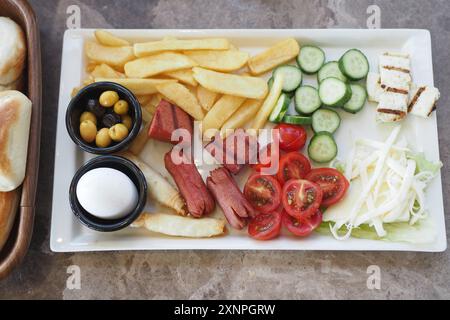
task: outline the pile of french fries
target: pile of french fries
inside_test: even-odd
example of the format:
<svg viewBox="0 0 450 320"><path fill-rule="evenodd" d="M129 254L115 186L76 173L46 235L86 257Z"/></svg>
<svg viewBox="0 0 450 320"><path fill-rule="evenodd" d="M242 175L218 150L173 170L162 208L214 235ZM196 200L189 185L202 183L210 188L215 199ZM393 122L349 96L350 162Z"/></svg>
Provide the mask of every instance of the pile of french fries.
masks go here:
<svg viewBox="0 0 450 320"><path fill-rule="evenodd" d="M83 87L94 82L108 81L117 83L126 87L135 94L141 105L144 125L128 151L138 157L147 142L147 132L154 113L161 99L165 99L180 107L195 119L202 122L201 127L205 141L211 139L219 132L224 138L231 129L246 128L255 132L264 127L280 95L283 82L282 77L275 77L273 85L269 88L265 79L260 76L291 60L299 54L300 48L296 39L289 38L252 57L247 52L241 51L224 38L182 40L171 37L167 37L159 41L133 44L104 30L96 30L95 40L87 41L84 49L88 59L87 70L88 76L79 87L73 89L73 96ZM209 237L224 233L223 221L214 224L210 221L205 226L212 225L210 232L203 233ZM164 226L169 225L170 219L149 219L153 223L164 220ZM150 228L144 223L151 230L164 230L163 226L154 226ZM189 237L189 231L183 230L180 235ZM174 235L174 230L168 230L167 234ZM179 227L179 220L171 221ZM189 220L188 226L196 223ZM180 213L181 209L176 207L175 211ZM197 232L190 236L198 236Z"/></svg>

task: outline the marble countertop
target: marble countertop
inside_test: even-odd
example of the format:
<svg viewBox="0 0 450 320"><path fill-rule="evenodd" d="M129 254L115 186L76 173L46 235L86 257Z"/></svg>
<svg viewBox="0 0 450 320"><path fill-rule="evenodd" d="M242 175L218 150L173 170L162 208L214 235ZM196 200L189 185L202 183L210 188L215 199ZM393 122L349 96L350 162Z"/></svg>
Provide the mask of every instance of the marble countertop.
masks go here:
<svg viewBox="0 0 450 320"><path fill-rule="evenodd" d="M450 67L448 60L448 45L450 41L450 2L445 0L410 0L406 1L378 0L292 0L288 1L268 0L203 0L199 1L189 0L154 1L140 0L31 0L39 20L42 45L43 79L43 123L39 185L35 229L29 253L21 266L7 279L0 283L0 298L49 299L108 298L166 299L403 299L450 298L450 253L428 254L413 253L287 252L220 251L125 252L60 254L52 253L49 246L56 118L63 33L66 29L69 5L80 7L81 26L89 28L353 28L367 28L368 7L374 3L380 7L382 28L428 28L432 35L436 85L440 88L443 94L438 111L441 156L446 168L450 163L450 127L447 123L450 113L449 105ZM81 289L67 288L68 267L78 265L81 271ZM381 289L369 289L367 283L372 270L380 271ZM444 206L449 207L450 184L448 171L443 169ZM450 224L447 216L447 231Z"/></svg>

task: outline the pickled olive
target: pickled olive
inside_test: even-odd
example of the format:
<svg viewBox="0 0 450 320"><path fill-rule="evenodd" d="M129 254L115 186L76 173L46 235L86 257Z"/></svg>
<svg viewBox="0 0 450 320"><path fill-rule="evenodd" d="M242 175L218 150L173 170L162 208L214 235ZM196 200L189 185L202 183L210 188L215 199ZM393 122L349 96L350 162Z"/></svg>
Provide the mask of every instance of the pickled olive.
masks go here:
<svg viewBox="0 0 450 320"><path fill-rule="evenodd" d="M80 123L80 134L83 140L88 143L92 143L95 140L97 132L97 128L95 124L91 121L90 120L86 120Z"/></svg>
<svg viewBox="0 0 450 320"><path fill-rule="evenodd" d="M108 147L112 142L112 140L109 134L109 129L107 128L101 128L103 129L99 130L96 136L95 142L96 142L97 147L104 148Z"/></svg>
<svg viewBox="0 0 450 320"><path fill-rule="evenodd" d="M108 108L114 106L114 105L118 100L119 102L119 96L117 92L113 91L104 91L100 96L99 101L101 106Z"/></svg>
<svg viewBox="0 0 450 320"><path fill-rule="evenodd" d="M105 114L106 110L101 106L100 105L98 100L94 99L89 99L87 103L87 111L91 112L92 113L96 116L100 118Z"/></svg>
<svg viewBox="0 0 450 320"><path fill-rule="evenodd" d="M127 137L129 132L127 128L124 124L118 123L110 128L109 130L109 134L112 140L116 142L119 142L123 140Z"/></svg>
<svg viewBox="0 0 450 320"><path fill-rule="evenodd" d="M101 121L102 125L107 128L110 128L116 124L121 122L121 120L120 116L114 113L106 113L103 117Z"/></svg>
<svg viewBox="0 0 450 320"><path fill-rule="evenodd" d="M86 111L82 113L80 117L80 123L86 120L88 120L92 122L96 125L97 125L97 119L95 115L92 112Z"/></svg>
<svg viewBox="0 0 450 320"><path fill-rule="evenodd" d="M133 123L132 120L131 116L127 115L123 115L121 118L122 125L123 123L127 128L130 131L132 128Z"/></svg>
<svg viewBox="0 0 450 320"><path fill-rule="evenodd" d="M128 102L124 100L118 100L114 105L114 111L115 113L120 115L124 115L128 113L129 107Z"/></svg>

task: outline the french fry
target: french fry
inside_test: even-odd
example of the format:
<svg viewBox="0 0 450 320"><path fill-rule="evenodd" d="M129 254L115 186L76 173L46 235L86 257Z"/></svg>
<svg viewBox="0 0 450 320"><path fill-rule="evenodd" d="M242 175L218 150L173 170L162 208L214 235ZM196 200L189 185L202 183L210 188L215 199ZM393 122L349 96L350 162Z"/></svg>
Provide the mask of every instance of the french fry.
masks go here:
<svg viewBox="0 0 450 320"><path fill-rule="evenodd" d="M167 53L163 53L131 61L125 64L125 74L130 78L144 78L163 73L185 69L195 67L196 63L185 55L177 53L165 52Z"/></svg>
<svg viewBox="0 0 450 320"><path fill-rule="evenodd" d="M155 213L144 212L132 225L132 227L143 227L150 231L167 235L192 238L207 238L222 235L225 230L225 222L226 221L212 218L208 218L196 219L188 217L183 217L169 214Z"/></svg>
<svg viewBox="0 0 450 320"><path fill-rule="evenodd" d="M179 82L196 87L198 83L193 76L193 73L191 69L181 69L183 70L179 70L165 73L163 75L179 80Z"/></svg>
<svg viewBox="0 0 450 320"><path fill-rule="evenodd" d="M142 107L141 108L142 118L143 122L147 124L148 123L152 121L153 117L153 113L149 112L146 108Z"/></svg>
<svg viewBox="0 0 450 320"><path fill-rule="evenodd" d="M189 114L196 120L202 120L204 117L204 113L195 95L192 94L190 90L181 84L177 83L166 83L155 86L162 95Z"/></svg>
<svg viewBox="0 0 450 320"><path fill-rule="evenodd" d="M253 75L259 75L264 73L280 65L289 61L299 55L300 47L297 41L292 38L288 38L276 44L272 47L257 55L252 57L248 61L248 65L250 70Z"/></svg>
<svg viewBox="0 0 450 320"><path fill-rule="evenodd" d="M94 33L97 40L100 44L107 46L119 47L124 46L130 46L130 43L126 40L118 37L107 31L103 30L96 30Z"/></svg>
<svg viewBox="0 0 450 320"><path fill-rule="evenodd" d="M172 39L167 39L160 41L149 42L143 43L138 43L134 44L134 52L137 57L141 57L146 56L165 51L176 51L199 50L225 50L229 49L229 42L227 39L219 38L215 39L211 38L211 39L184 40Z"/></svg>
<svg viewBox="0 0 450 320"><path fill-rule="evenodd" d="M215 92L211 91L207 89L202 86L198 86L197 89L197 98L200 104L204 110L209 111L212 107L216 101L219 94Z"/></svg>
<svg viewBox="0 0 450 320"><path fill-rule="evenodd" d="M211 109L206 115L202 123L202 132L204 132L204 137L209 140L213 138L214 134L210 131L208 132L209 129L220 129L222 126L237 109L242 105L246 98L236 97L237 96L224 95L217 101Z"/></svg>
<svg viewBox="0 0 450 320"><path fill-rule="evenodd" d="M106 81L113 82L121 85L125 87L131 91L136 95L147 95L157 93L156 86L160 84L172 83L176 83L178 80L168 79L135 79L129 78L119 79L95 78L95 82L99 82Z"/></svg>
<svg viewBox="0 0 450 320"><path fill-rule="evenodd" d="M122 67L128 62L135 59L132 46L118 47L114 47L104 46L93 41L87 41L85 45L85 52L88 58L93 61L99 63L104 63L116 67Z"/></svg>
<svg viewBox="0 0 450 320"><path fill-rule="evenodd" d="M107 78L114 79L121 78L125 78L124 74L113 69L113 68L106 64L103 63L99 65L96 65L94 69L91 71L91 75L95 78Z"/></svg>
<svg viewBox="0 0 450 320"><path fill-rule="evenodd" d="M145 95L136 95L137 100L138 100L141 105L142 106L148 104L151 100L153 96L153 94L149 94Z"/></svg>
<svg viewBox="0 0 450 320"><path fill-rule="evenodd" d="M95 62L91 61L90 60L86 66L86 72L90 73L99 65Z"/></svg>
<svg viewBox="0 0 450 320"><path fill-rule="evenodd" d="M144 121L145 124L136 137L132 142L128 150L128 151L137 156L141 153L145 146L148 140L148 131L150 127L150 122L145 123Z"/></svg>
<svg viewBox="0 0 450 320"><path fill-rule="evenodd" d="M276 73L274 78L274 82L268 95L263 104L259 110L252 124L251 129L254 129L256 134L259 129L263 128L267 121L281 94L283 85L283 81L284 81L282 73Z"/></svg>
<svg viewBox="0 0 450 320"><path fill-rule="evenodd" d="M154 110L156 110L157 106L158 106L162 99L162 98L161 94L157 93L158 94L153 95L148 104L151 105Z"/></svg>
<svg viewBox="0 0 450 320"><path fill-rule="evenodd" d="M193 68L194 77L201 85L209 90L220 93L252 99L262 99L267 95L268 89L267 83L262 79L254 77L244 76L231 74L221 73L198 67Z"/></svg>
<svg viewBox="0 0 450 320"><path fill-rule="evenodd" d="M165 206L174 209L177 214L185 216L187 214L184 200L181 195L176 188L171 185L160 173L156 171L150 166L138 157L128 152L120 154L126 158L134 163L143 173L146 179L148 187L148 193L150 197Z"/></svg>
<svg viewBox="0 0 450 320"><path fill-rule="evenodd" d="M246 52L234 50L200 50L196 51L188 51L183 53L193 60L198 63L199 66L208 69L221 72L229 72L238 70L244 66L247 62L249 58L249 54Z"/></svg>
<svg viewBox="0 0 450 320"><path fill-rule="evenodd" d="M244 127L244 125L250 122L254 118L262 104L263 100L248 99L244 102L222 126L220 133L222 138L226 138L229 134L233 130Z"/></svg>

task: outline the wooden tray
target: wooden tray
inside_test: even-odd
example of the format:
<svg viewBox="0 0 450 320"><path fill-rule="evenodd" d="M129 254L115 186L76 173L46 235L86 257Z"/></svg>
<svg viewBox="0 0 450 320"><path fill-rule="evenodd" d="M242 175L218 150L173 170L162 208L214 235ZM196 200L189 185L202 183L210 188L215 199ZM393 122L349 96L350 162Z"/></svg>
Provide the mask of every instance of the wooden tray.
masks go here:
<svg viewBox="0 0 450 320"><path fill-rule="evenodd" d="M32 235L35 209L35 201L38 175L40 143L41 111L41 56L39 36L39 32L34 11L26 0L0 0L0 16L6 16L11 18L21 26L27 36L28 62L26 71L27 83L23 91L33 103L29 144L26 175L22 188L21 200L14 226L9 237L8 241L0 254L0 279L5 278L22 260L27 252Z"/></svg>

